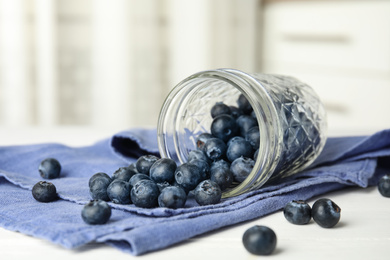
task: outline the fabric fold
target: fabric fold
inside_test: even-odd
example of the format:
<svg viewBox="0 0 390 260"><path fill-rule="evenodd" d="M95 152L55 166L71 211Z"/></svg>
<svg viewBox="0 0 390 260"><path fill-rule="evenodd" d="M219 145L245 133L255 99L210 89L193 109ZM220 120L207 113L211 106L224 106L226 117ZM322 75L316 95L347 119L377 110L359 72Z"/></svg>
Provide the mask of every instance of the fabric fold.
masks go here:
<svg viewBox="0 0 390 260"><path fill-rule="evenodd" d="M111 175L119 168L134 163L139 156L147 154L158 155L157 136L156 129L146 129L138 128L124 131L86 147L70 147L65 145L52 143L32 145L0 147L0 226L51 241L66 248L75 248L90 242L95 241L109 244L123 251L138 255L165 248L200 234L263 216L279 210L291 199L301 199L306 200L330 191L352 186L366 187L370 185L375 185L380 177L390 170L390 131L386 129L370 136L329 138L322 153L309 169L273 183L268 183L259 189L232 198L226 199L215 205L199 206L190 195L184 208L174 210L165 208L144 209L129 205L121 205L110 203L113 211L110 221L106 225L91 226L83 222L80 215L83 205L90 200L88 180L95 172L104 172ZM42 180L38 172L38 164L47 157L53 157L59 160L63 168L60 178L51 180L56 186L60 199L50 203L41 203L34 200L31 194L31 189L36 182Z"/></svg>

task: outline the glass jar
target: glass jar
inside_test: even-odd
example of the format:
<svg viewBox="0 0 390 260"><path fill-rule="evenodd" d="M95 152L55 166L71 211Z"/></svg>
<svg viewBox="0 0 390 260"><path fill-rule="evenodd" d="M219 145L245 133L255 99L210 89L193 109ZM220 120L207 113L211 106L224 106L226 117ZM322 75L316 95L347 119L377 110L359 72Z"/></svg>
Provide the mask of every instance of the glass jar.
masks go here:
<svg viewBox="0 0 390 260"><path fill-rule="evenodd" d="M244 181L223 192L224 198L238 195L260 187L269 180L282 178L300 171L312 163L322 150L326 139L326 114L322 104L312 88L292 77L279 75L255 74L249 74L235 69L219 69L199 72L188 77L175 86L167 97L160 112L157 129L159 150L162 157L172 158L179 163L185 163L190 151L196 149L196 137L202 133L210 133L210 127L213 120L210 113L212 106L217 102L222 102L228 105L237 106L238 96L242 93L251 104L259 125L260 137L260 147L253 170Z"/></svg>

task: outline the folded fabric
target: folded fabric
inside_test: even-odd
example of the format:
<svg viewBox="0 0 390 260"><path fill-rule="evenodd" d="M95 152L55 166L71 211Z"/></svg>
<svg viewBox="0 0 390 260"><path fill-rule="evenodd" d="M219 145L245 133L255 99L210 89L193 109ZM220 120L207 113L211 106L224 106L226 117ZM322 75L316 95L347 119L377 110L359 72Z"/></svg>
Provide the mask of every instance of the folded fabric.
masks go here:
<svg viewBox="0 0 390 260"><path fill-rule="evenodd" d="M91 199L88 186L88 180L94 173L105 172L110 175L119 168L135 162L138 157L145 154L158 154L156 129L130 129L86 147L71 147L56 143L51 143L32 145L0 147L0 226L7 229L17 231L48 240L67 248L75 248L93 241L109 244L121 250L137 255L167 247L200 234L245 221L257 218L279 210L288 202L294 199L306 200L314 196L353 185L363 187L377 184L378 179L390 170L390 130L384 130L370 136L329 138L322 153L309 169L275 183L269 183L257 190L235 197L222 200L220 204L200 207L190 195L184 208L174 210L165 208L144 209L129 205L109 204L112 208L112 215L108 223L101 225L89 225L83 222L81 215L82 206ZM49 180L56 186L60 199L50 203L40 203L31 196L31 189L35 183L42 180L38 172L38 166L42 160L52 156L61 162L62 170L60 178Z"/></svg>

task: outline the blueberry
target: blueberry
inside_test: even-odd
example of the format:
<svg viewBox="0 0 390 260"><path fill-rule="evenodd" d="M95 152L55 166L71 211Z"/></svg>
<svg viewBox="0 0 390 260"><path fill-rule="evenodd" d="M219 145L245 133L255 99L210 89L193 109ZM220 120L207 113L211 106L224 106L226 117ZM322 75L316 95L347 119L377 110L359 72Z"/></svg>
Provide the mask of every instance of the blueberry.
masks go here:
<svg viewBox="0 0 390 260"><path fill-rule="evenodd" d="M244 138L249 130L250 129L255 126L258 126L258 124L257 120L248 115L243 115L239 117L238 117L236 121L238 126L240 135Z"/></svg>
<svg viewBox="0 0 390 260"><path fill-rule="evenodd" d="M332 200L325 198L323 198L318 200L313 204L312 209L312 215L313 219L316 223L322 227L326 228L330 228L334 226L339 222L340 218L340 214L341 210L339 206L335 204Z"/></svg>
<svg viewBox="0 0 390 260"><path fill-rule="evenodd" d="M237 101L238 106L241 111L246 114L250 114L251 113L253 109L251 105L247 99L243 94L240 94Z"/></svg>
<svg viewBox="0 0 390 260"><path fill-rule="evenodd" d="M308 224L311 219L311 208L305 201L299 200L294 200L286 204L283 211L285 217L290 223L299 225Z"/></svg>
<svg viewBox="0 0 390 260"><path fill-rule="evenodd" d="M153 208L158 206L158 197L160 193L159 189L157 185L154 181L144 179L146 180L141 180L136 183L131 190L131 199L135 206L145 208Z"/></svg>
<svg viewBox="0 0 390 260"><path fill-rule="evenodd" d="M136 174L130 178L129 183L132 188L138 181L144 180L147 179L145 180L150 180L150 177L148 175L140 173Z"/></svg>
<svg viewBox="0 0 390 260"><path fill-rule="evenodd" d="M214 118L218 116L224 114L228 114L228 116L231 112L230 109L231 108L222 102L217 102L211 109L211 114L212 118Z"/></svg>
<svg viewBox="0 0 390 260"><path fill-rule="evenodd" d="M81 213L82 219L88 224L94 225L97 224L104 224L108 221L111 216L111 209L110 207L105 201L101 200L92 200L84 206Z"/></svg>
<svg viewBox="0 0 390 260"><path fill-rule="evenodd" d="M192 190L198 185L201 180L201 173L200 169L196 166L192 164L188 163L184 163L177 167L175 174L175 182L187 192L191 191Z"/></svg>
<svg viewBox="0 0 390 260"><path fill-rule="evenodd" d="M236 119L243 114L241 110L238 107L234 106L230 106L230 111L231 111L230 115L234 117Z"/></svg>
<svg viewBox="0 0 390 260"><path fill-rule="evenodd" d="M89 187L91 187L91 185L96 178L101 178L101 177L106 179L110 181L110 182L112 181L111 177L107 174L103 172L99 172L97 173L96 173L90 177L89 182Z"/></svg>
<svg viewBox="0 0 390 260"><path fill-rule="evenodd" d="M162 190L158 198L158 203L160 207L165 207L175 209L184 207L187 198L187 194L186 193L182 188L175 186L171 186Z"/></svg>
<svg viewBox="0 0 390 260"><path fill-rule="evenodd" d="M151 167L156 161L160 159L159 157L152 155L146 155L139 157L136 162L136 167L138 172L141 173L148 175L149 175L149 171Z"/></svg>
<svg viewBox="0 0 390 260"><path fill-rule="evenodd" d="M210 168L209 164L205 161L200 159L194 159L190 161L187 163L195 165L200 171L201 177L200 179L201 181L209 178L210 174L209 175Z"/></svg>
<svg viewBox="0 0 390 260"><path fill-rule="evenodd" d="M96 177L92 176L92 181L90 181L90 186L89 184L91 198L95 200L99 199L101 200L108 201L110 200L107 193L107 188L112 181L112 180L109 176L108 178L103 174L97 174Z"/></svg>
<svg viewBox="0 0 390 260"><path fill-rule="evenodd" d="M209 133L203 133L198 136L197 135L196 141L196 145L197 149L202 150L204 150L204 147L208 139L213 138L213 136Z"/></svg>
<svg viewBox="0 0 390 260"><path fill-rule="evenodd" d="M109 198L113 203L120 204L131 204L130 193L131 188L130 183L122 180L116 180L112 182L111 182L109 186L107 188L107 194Z"/></svg>
<svg viewBox="0 0 390 260"><path fill-rule="evenodd" d="M236 159L240 157L252 157L253 155L253 149L250 143L247 141L242 137L236 136L229 141L227 150L226 155L229 161L232 162Z"/></svg>
<svg viewBox="0 0 390 260"><path fill-rule="evenodd" d="M211 165L210 170L210 180L215 182L218 184L222 191L228 188L232 183L234 178L232 173L230 169L230 164L224 160L220 160L215 162L214 161Z"/></svg>
<svg viewBox="0 0 390 260"><path fill-rule="evenodd" d="M232 116L223 114L218 116L214 118L210 127L212 135L220 139L225 142L226 142L231 138L237 134L239 129L236 121Z"/></svg>
<svg viewBox="0 0 390 260"><path fill-rule="evenodd" d="M208 164L210 161L205 152L201 150L191 150L188 155L187 157L187 161L192 161L190 160L198 159L206 161Z"/></svg>
<svg viewBox="0 0 390 260"><path fill-rule="evenodd" d="M277 242L277 238L275 232L271 229L269 227L256 225L246 230L242 238L243 244L247 251L253 254L258 255L270 255L274 251Z"/></svg>
<svg viewBox="0 0 390 260"><path fill-rule="evenodd" d="M167 158L163 158L158 160L151 166L150 171L150 178L157 183L167 182L169 183L173 183L174 179L174 174L177 167L176 163L174 160Z"/></svg>
<svg viewBox="0 0 390 260"><path fill-rule="evenodd" d="M128 182L132 176L138 173L138 172L133 169L135 168L129 167L121 167L115 171L112 176L112 179L115 180L122 180Z"/></svg>
<svg viewBox="0 0 390 260"><path fill-rule="evenodd" d="M32 194L35 199L40 202L51 202L57 199L58 199L57 193L55 185L49 182L44 181L40 181L34 185L32 189Z"/></svg>
<svg viewBox="0 0 390 260"><path fill-rule="evenodd" d="M47 179L51 179L58 178L60 174L61 170L61 166L59 162L56 159L52 158L47 158L40 163L39 168L39 172L41 177Z"/></svg>
<svg viewBox="0 0 390 260"><path fill-rule="evenodd" d="M381 195L385 197L390 197L390 175L385 175L379 180L378 185L378 189Z"/></svg>
<svg viewBox="0 0 390 260"><path fill-rule="evenodd" d="M252 126L247 132L245 136L245 139L250 143L254 150L256 150L259 148L260 142L260 136L259 127L257 126Z"/></svg>
<svg viewBox="0 0 390 260"><path fill-rule="evenodd" d="M215 161L221 159L223 159L226 155L227 146L226 145L221 139L217 138L211 138L207 140L207 141L204 148L207 156L210 160Z"/></svg>
<svg viewBox="0 0 390 260"><path fill-rule="evenodd" d="M218 184L217 183L210 180L205 180L200 183L197 186L194 191L195 200L196 200L199 205L205 205L216 204L220 202L222 194L222 192Z"/></svg>
<svg viewBox="0 0 390 260"><path fill-rule="evenodd" d="M255 162L253 159L244 157L239 157L241 158L238 158L232 162L230 169L233 174L234 178L236 181L241 183L242 182L247 178L253 169Z"/></svg>

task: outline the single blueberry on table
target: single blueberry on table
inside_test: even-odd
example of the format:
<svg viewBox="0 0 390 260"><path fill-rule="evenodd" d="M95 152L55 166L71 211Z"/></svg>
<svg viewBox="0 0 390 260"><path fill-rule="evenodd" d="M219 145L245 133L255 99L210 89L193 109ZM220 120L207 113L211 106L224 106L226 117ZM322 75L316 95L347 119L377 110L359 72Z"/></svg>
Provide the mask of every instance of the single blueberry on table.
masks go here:
<svg viewBox="0 0 390 260"><path fill-rule="evenodd" d="M207 141L204 148L207 156L210 160L215 161L221 159L223 159L226 155L227 146L226 146L225 142L218 138L211 138L207 140Z"/></svg>
<svg viewBox="0 0 390 260"><path fill-rule="evenodd" d="M211 114L212 118L214 118L220 115L225 114L231 114L230 107L222 102L217 102L211 109Z"/></svg>
<svg viewBox="0 0 390 260"><path fill-rule="evenodd" d="M205 161L201 159L193 159L187 162L190 164L192 164L196 166L200 171L201 176L200 181L204 180L209 178L210 174L210 168L209 164Z"/></svg>
<svg viewBox="0 0 390 260"><path fill-rule="evenodd" d="M390 197L390 175L385 175L379 180L378 185L378 189L381 195L385 197Z"/></svg>
<svg viewBox="0 0 390 260"><path fill-rule="evenodd" d="M58 178L60 174L61 170L61 164L56 159L52 158L47 158L42 161L39 166L39 172L41 177L45 179L51 179Z"/></svg>
<svg viewBox="0 0 390 260"><path fill-rule="evenodd" d="M158 198L158 203L160 207L165 207L175 209L184 207L187 198L187 194L186 193L182 188L175 186L170 186L162 190Z"/></svg>
<svg viewBox="0 0 390 260"><path fill-rule="evenodd" d="M109 176L108 178L103 174L97 174L95 177L95 175L91 177L92 179L89 186L90 190L90 194L92 198L92 199L96 200L100 199L101 200L108 201L110 200L107 193L107 189L112 180Z"/></svg>
<svg viewBox="0 0 390 260"><path fill-rule="evenodd" d="M113 203L120 204L129 204L131 203L130 192L131 188L130 183L122 180L113 180L107 188L107 194L109 198Z"/></svg>
<svg viewBox="0 0 390 260"><path fill-rule="evenodd" d="M236 136L229 141L227 150L226 155L229 161L232 162L236 159L240 157L245 157L252 158L253 154L253 149L250 143L243 138L244 137Z"/></svg>
<svg viewBox="0 0 390 260"><path fill-rule="evenodd" d="M215 182L218 184L222 191L223 191L229 187L232 183L234 178L232 173L230 169L230 164L224 160L220 160L215 162L214 161L211 165L210 170L210 180Z"/></svg>
<svg viewBox="0 0 390 260"><path fill-rule="evenodd" d="M149 171L151 167L156 161L160 159L159 157L152 155L146 155L139 157L136 162L136 167L138 172L141 173L148 175L149 175Z"/></svg>
<svg viewBox="0 0 390 260"><path fill-rule="evenodd" d="M275 233L270 227L256 225L246 230L242 238L243 244L247 251L253 254L258 255L269 255L273 252L276 247L277 242L277 238Z"/></svg>
<svg viewBox="0 0 390 260"><path fill-rule="evenodd" d="M130 167L121 167L115 171L112 176L112 179L115 180L122 180L128 182L132 176L138 173L134 168Z"/></svg>
<svg viewBox="0 0 390 260"><path fill-rule="evenodd" d="M226 142L237 134L239 129L236 121L233 117L229 115L224 114L218 116L213 119L210 129L211 129L211 133L213 136L218 138L225 142Z"/></svg>
<svg viewBox="0 0 390 260"><path fill-rule="evenodd" d="M40 181L34 185L32 189L32 194L35 199L40 202L51 202L57 199L58 199L57 193L55 185L50 182L42 181Z"/></svg>
<svg viewBox="0 0 390 260"><path fill-rule="evenodd" d="M207 205L216 204L220 202L222 194L222 192L219 186L216 182L209 180L205 180L201 182L200 182L194 190L194 193L195 199L199 205L204 206L202 205Z"/></svg>
<svg viewBox="0 0 390 260"><path fill-rule="evenodd" d="M196 146L198 150L204 150L204 147L208 139L213 138L212 134L208 133L203 133L198 136L197 135L196 142Z"/></svg>
<svg viewBox="0 0 390 260"><path fill-rule="evenodd" d="M260 136L259 127L257 126L252 126L247 132L245 136L245 139L250 143L254 150L255 150L259 149L260 141Z"/></svg>
<svg viewBox="0 0 390 260"><path fill-rule="evenodd" d="M283 211L285 217L290 223L299 225L303 225L309 223L311 219L311 208L305 201L299 200L294 200L286 204Z"/></svg>
<svg viewBox="0 0 390 260"><path fill-rule="evenodd" d="M255 126L258 126L258 124L257 120L252 117L248 115L243 115L239 117L238 117L236 121L238 126L240 135L243 137L245 137L249 130L250 129Z"/></svg>
<svg viewBox="0 0 390 260"><path fill-rule="evenodd" d="M95 225L100 224L104 224L110 219L111 215L111 209L110 207L105 201L101 200L92 200L84 206L81 213L82 219L88 224Z"/></svg>
<svg viewBox="0 0 390 260"><path fill-rule="evenodd" d="M144 180L147 179L145 180L150 180L150 177L148 175L140 173L136 174L130 178L129 183L132 188L138 181Z"/></svg>
<svg viewBox="0 0 390 260"><path fill-rule="evenodd" d="M151 167L149 171L150 173L150 178L157 183L167 182L169 183L173 183L174 179L174 174L176 170L177 166L175 161L171 159L167 158L163 158L158 160L151 166Z"/></svg>
<svg viewBox="0 0 390 260"><path fill-rule="evenodd" d="M131 199L134 205L138 207L145 208L153 208L158 206L158 198L160 194L159 188L155 182L151 180L148 180L144 179L146 180L141 180L136 183L131 190Z"/></svg>
<svg viewBox="0 0 390 260"><path fill-rule="evenodd" d="M341 211L340 207L331 200L326 198L323 198L316 201L315 202L312 207L312 215L313 219L316 223L322 227L327 228L332 228L338 223L340 219L340 215Z"/></svg>
<svg viewBox="0 0 390 260"><path fill-rule="evenodd" d="M177 167L175 174L175 183L179 185L181 187L186 191L186 193L192 190L198 185L201 180L201 172L199 168L196 165L188 163L183 163Z"/></svg>
<svg viewBox="0 0 390 260"><path fill-rule="evenodd" d="M244 157L239 157L241 158L238 158L232 162L230 169L233 174L235 180L240 183L244 181L249 175L253 169L255 162L253 159Z"/></svg>
<svg viewBox="0 0 390 260"><path fill-rule="evenodd" d="M243 111L244 114L249 114L251 113L253 109L250 103L247 99L243 94L240 94L237 101L237 104L240 110Z"/></svg>

